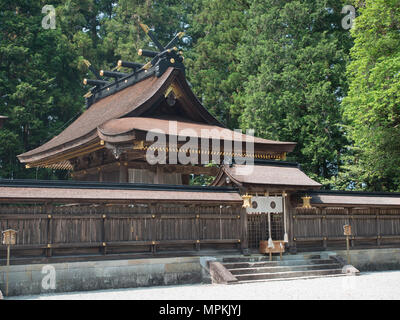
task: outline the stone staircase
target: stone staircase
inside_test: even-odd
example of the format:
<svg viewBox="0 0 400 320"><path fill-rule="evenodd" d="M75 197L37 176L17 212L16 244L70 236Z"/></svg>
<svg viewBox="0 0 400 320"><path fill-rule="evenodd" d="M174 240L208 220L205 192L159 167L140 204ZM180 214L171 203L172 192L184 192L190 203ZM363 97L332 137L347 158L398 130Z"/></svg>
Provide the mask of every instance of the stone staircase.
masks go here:
<svg viewBox="0 0 400 320"><path fill-rule="evenodd" d="M341 276L345 274L341 271L343 266L338 260L327 256L315 255L283 255L282 260L278 257L274 257L273 261L269 261L269 257L259 255L247 257L226 257L222 259L221 264L227 271L227 273L233 275L232 279L237 279L237 281L229 281L229 283L239 283L263 281L291 279L306 279L319 277L336 276Z"/></svg>

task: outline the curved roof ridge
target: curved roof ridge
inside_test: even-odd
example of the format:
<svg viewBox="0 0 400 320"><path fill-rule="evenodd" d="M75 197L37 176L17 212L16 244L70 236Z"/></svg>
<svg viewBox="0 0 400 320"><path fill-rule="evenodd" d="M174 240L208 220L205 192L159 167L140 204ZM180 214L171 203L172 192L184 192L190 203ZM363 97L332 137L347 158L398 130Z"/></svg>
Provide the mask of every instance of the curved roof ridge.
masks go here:
<svg viewBox="0 0 400 320"><path fill-rule="evenodd" d="M53 150L65 147L70 144L69 148L73 147L73 142L88 136L94 139L97 137L97 127L106 122L113 119L119 118L130 113L145 104L154 99L156 93L165 88L171 83L179 71L170 67L160 78L153 76L147 78L127 88L100 100L94 104L88 109L83 112L74 122L58 135L39 147L17 156L21 162L29 162L32 157L40 154L49 153Z"/></svg>

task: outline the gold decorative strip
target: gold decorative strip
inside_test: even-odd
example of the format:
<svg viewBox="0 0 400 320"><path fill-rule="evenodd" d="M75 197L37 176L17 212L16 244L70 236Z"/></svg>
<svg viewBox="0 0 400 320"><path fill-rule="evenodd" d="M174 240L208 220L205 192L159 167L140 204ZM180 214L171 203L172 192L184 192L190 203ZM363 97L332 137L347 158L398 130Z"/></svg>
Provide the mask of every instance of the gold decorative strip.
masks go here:
<svg viewBox="0 0 400 320"><path fill-rule="evenodd" d="M134 149L137 150L145 151L149 150L156 151L177 152L184 153L190 152L195 154L199 154L203 153L204 154L215 155L226 156L245 157L259 159L269 159L282 160L286 160L286 154L285 152L277 154L263 154L259 153L255 154L240 153L228 152L222 152L224 151L217 152L208 150L198 149L181 149L183 148L178 149L175 147L166 148L164 147L158 148L150 146L144 146L142 141L139 143L134 143Z"/></svg>

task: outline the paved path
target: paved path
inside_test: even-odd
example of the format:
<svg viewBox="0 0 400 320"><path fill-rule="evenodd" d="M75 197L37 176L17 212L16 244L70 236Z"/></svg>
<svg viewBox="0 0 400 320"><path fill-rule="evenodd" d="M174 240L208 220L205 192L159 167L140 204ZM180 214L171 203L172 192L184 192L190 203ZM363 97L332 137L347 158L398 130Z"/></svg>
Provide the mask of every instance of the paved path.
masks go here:
<svg viewBox="0 0 400 320"><path fill-rule="evenodd" d="M155 287L131 289L121 289L71 293L16 297L13 299L60 300L89 300L101 299L112 300L116 299L121 300L227 300L235 299L246 300L264 300L277 299L281 300L316 299L348 300L367 299L377 300L381 299L400 300L400 271L387 271L383 272L363 273L358 276L348 276L299 280L274 281L232 285L192 285L161 287Z"/></svg>

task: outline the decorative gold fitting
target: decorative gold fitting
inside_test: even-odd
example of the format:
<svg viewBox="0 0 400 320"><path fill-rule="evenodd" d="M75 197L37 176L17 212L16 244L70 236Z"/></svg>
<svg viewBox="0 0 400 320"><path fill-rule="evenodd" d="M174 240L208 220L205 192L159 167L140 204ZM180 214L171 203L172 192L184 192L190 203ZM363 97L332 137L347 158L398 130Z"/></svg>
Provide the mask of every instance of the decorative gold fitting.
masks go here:
<svg viewBox="0 0 400 320"><path fill-rule="evenodd" d="M310 201L312 197L310 196L304 196L306 197L302 197L303 203L302 208L306 208L308 209L312 208L311 203L310 205Z"/></svg>
<svg viewBox="0 0 400 320"><path fill-rule="evenodd" d="M104 213L102 216L103 219L106 219L106 215Z"/></svg>
<svg viewBox="0 0 400 320"><path fill-rule="evenodd" d="M196 215L196 219L199 219L201 217L198 215Z"/></svg>
<svg viewBox="0 0 400 320"><path fill-rule="evenodd" d="M87 85L87 79L85 77L83 80L83 84L86 85Z"/></svg>
<svg viewBox="0 0 400 320"><path fill-rule="evenodd" d="M295 238L292 239L295 241L297 241L297 239Z"/></svg>
<svg viewBox="0 0 400 320"><path fill-rule="evenodd" d="M241 207L246 208L250 208L251 206L251 200L252 196L247 194L243 196L242 195L243 202L243 206Z"/></svg>
<svg viewBox="0 0 400 320"><path fill-rule="evenodd" d="M152 215L153 220L156 216L154 215Z"/></svg>
<svg viewBox="0 0 400 320"><path fill-rule="evenodd" d="M32 167L28 164L26 165L25 166L26 169L28 169Z"/></svg>
<svg viewBox="0 0 400 320"><path fill-rule="evenodd" d="M325 241L328 239L325 237L322 239Z"/></svg>
<svg viewBox="0 0 400 320"><path fill-rule="evenodd" d="M101 171L101 168L99 167L96 169L99 171Z"/></svg>
<svg viewBox="0 0 400 320"><path fill-rule="evenodd" d="M240 219L240 216L238 214L237 219Z"/></svg>
<svg viewBox="0 0 400 320"><path fill-rule="evenodd" d="M106 247L106 243L104 241L102 244L103 247Z"/></svg>
<svg viewBox="0 0 400 320"><path fill-rule="evenodd" d="M238 239L238 243L242 242L240 241L242 240Z"/></svg>
<svg viewBox="0 0 400 320"><path fill-rule="evenodd" d="M51 219L52 217L53 216L49 214L48 217L48 219Z"/></svg>
<svg viewBox="0 0 400 320"><path fill-rule="evenodd" d="M200 240L196 240L196 243L200 243Z"/></svg>
<svg viewBox="0 0 400 320"><path fill-rule="evenodd" d="M144 147L144 141L142 140L140 141L134 141L133 145L133 149L136 150L142 150Z"/></svg>
<svg viewBox="0 0 400 320"><path fill-rule="evenodd" d="M104 76L104 70L100 70L99 74L101 75L99 76Z"/></svg>
<svg viewBox="0 0 400 320"><path fill-rule="evenodd" d="M104 140L100 140L100 145L104 145L105 144Z"/></svg>
<svg viewBox="0 0 400 320"><path fill-rule="evenodd" d="M147 34L149 31L149 27L146 25L142 23L140 23L140 26L145 33Z"/></svg>
<svg viewBox="0 0 400 320"><path fill-rule="evenodd" d="M89 66L90 68L91 64L88 60L84 59L83 61L88 68Z"/></svg>
<svg viewBox="0 0 400 320"><path fill-rule="evenodd" d="M170 61L173 65L175 63L175 59L173 58L171 58Z"/></svg>
<svg viewBox="0 0 400 320"><path fill-rule="evenodd" d="M124 166L128 166L128 162L124 162Z"/></svg>
<svg viewBox="0 0 400 320"><path fill-rule="evenodd" d="M143 52L143 50L141 49L138 50L138 55L141 56L142 56Z"/></svg>
<svg viewBox="0 0 400 320"><path fill-rule="evenodd" d="M155 245L157 243L154 241L152 241L152 245Z"/></svg>
<svg viewBox="0 0 400 320"><path fill-rule="evenodd" d="M152 66L151 62L146 63L143 67L143 69L147 70L151 68Z"/></svg>
<svg viewBox="0 0 400 320"><path fill-rule="evenodd" d="M117 67L122 67L122 60L119 60L117 63Z"/></svg>
<svg viewBox="0 0 400 320"><path fill-rule="evenodd" d="M178 48L177 47L173 47L173 49L174 51L178 51Z"/></svg>
<svg viewBox="0 0 400 320"><path fill-rule="evenodd" d="M89 91L83 96L85 98L89 98L93 95L91 91Z"/></svg>
<svg viewBox="0 0 400 320"><path fill-rule="evenodd" d="M179 39L181 39L185 34L185 32L179 32L178 35Z"/></svg>
<svg viewBox="0 0 400 320"><path fill-rule="evenodd" d="M47 248L51 248L52 245L51 244L47 244Z"/></svg>

